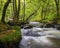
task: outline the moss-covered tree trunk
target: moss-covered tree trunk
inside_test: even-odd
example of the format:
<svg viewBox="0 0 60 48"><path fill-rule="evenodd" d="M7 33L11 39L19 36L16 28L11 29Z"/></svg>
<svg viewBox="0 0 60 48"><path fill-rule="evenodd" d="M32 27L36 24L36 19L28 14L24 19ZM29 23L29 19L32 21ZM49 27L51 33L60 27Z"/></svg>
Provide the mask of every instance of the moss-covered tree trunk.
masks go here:
<svg viewBox="0 0 60 48"><path fill-rule="evenodd" d="M24 1L24 6L22 7L24 7L23 12L24 16L23 14L24 18L23 16L23 21L25 21L25 0Z"/></svg>
<svg viewBox="0 0 60 48"><path fill-rule="evenodd" d="M17 17L19 21L19 17L20 9L20 0L18 0L18 5L17 14L18 14Z"/></svg>
<svg viewBox="0 0 60 48"><path fill-rule="evenodd" d="M57 22L59 19L59 0L55 0L56 8L56 12L57 12L55 21Z"/></svg>
<svg viewBox="0 0 60 48"><path fill-rule="evenodd" d="M18 22L19 21L19 17L20 9L20 0L18 0L18 7L17 4L16 0L13 0L13 10L14 14L13 19L14 22Z"/></svg>
<svg viewBox="0 0 60 48"><path fill-rule="evenodd" d="M27 17L26 21L29 21L30 17L32 17L36 12L37 14L37 10L38 11L40 7L40 3L38 7L33 13L32 13Z"/></svg>
<svg viewBox="0 0 60 48"><path fill-rule="evenodd" d="M7 1L4 6L2 14L1 22L5 23L5 17L6 11L8 6L11 1L12 0L7 0Z"/></svg>
<svg viewBox="0 0 60 48"><path fill-rule="evenodd" d="M13 13L14 17L13 15L13 20L16 20L17 16L16 18L17 14L17 7L16 0L13 0L13 11L14 15Z"/></svg>

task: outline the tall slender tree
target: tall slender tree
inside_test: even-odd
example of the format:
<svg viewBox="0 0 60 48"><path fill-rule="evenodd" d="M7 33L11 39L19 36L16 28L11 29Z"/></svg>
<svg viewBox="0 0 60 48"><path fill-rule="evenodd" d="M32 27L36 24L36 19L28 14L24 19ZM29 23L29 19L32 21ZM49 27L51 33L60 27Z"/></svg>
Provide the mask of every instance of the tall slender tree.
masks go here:
<svg viewBox="0 0 60 48"><path fill-rule="evenodd" d="M6 11L8 6L11 1L12 0L7 0L7 1L4 6L2 15L1 22L5 23L5 17Z"/></svg>
<svg viewBox="0 0 60 48"><path fill-rule="evenodd" d="M23 21L25 21L25 0L24 1L24 12L23 15L24 13Z"/></svg>
<svg viewBox="0 0 60 48"><path fill-rule="evenodd" d="M40 5L39 3L39 6L34 12L30 14L28 18L25 20L28 21L30 17L32 17L36 12L37 14L38 9L39 11Z"/></svg>
<svg viewBox="0 0 60 48"><path fill-rule="evenodd" d="M20 0L18 0L18 7L17 4L16 0L13 0L13 9L14 15L13 19L14 21L18 21L19 19L20 7Z"/></svg>
<svg viewBox="0 0 60 48"><path fill-rule="evenodd" d="M55 0L56 8L57 14L56 18L58 21L59 15L59 0Z"/></svg>

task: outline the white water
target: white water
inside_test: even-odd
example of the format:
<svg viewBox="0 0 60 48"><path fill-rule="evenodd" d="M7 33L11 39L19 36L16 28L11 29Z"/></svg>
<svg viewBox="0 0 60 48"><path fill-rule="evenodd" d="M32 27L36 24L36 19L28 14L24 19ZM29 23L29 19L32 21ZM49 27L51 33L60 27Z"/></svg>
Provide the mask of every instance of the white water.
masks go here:
<svg viewBox="0 0 60 48"><path fill-rule="evenodd" d="M44 28L40 29L42 28L37 28L33 27L32 29L21 29L22 34L22 38L21 42L19 46L21 48L52 48L52 46L55 46L54 43L53 43L46 37L55 37L56 39L56 36L52 33L56 32L60 32L58 30L51 28Z"/></svg>

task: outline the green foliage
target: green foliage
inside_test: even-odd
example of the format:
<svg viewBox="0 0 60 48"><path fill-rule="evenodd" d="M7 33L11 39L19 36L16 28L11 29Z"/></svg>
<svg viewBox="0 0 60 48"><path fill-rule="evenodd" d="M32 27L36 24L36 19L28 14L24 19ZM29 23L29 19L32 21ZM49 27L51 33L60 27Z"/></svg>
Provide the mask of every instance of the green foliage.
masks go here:
<svg viewBox="0 0 60 48"><path fill-rule="evenodd" d="M0 34L0 42L11 42L21 40L21 35L20 28L18 27L12 27L15 29L11 29L13 30L9 33L9 31L6 31L6 32L4 35L3 32L1 36ZM8 33L8 34L7 35L7 33Z"/></svg>
<svg viewBox="0 0 60 48"><path fill-rule="evenodd" d="M43 0L25 0L25 3L24 1L24 0L20 0L21 4L20 2L20 20L23 20L24 17L25 21L29 16L31 14L40 6L39 10L33 15L32 14L31 18L29 18L30 21L43 20L45 19L50 20L54 20L56 18L57 14L56 7L55 0L45 0L47 1ZM10 18L14 18L12 17L13 15L13 5L11 4L13 4L11 0L11 3L10 3L6 12L6 21L10 19ZM5 3L7 0L0 0L0 19L2 15L2 13L3 7ZM60 9L60 5L59 3L59 7ZM59 16L58 19L60 16L60 14ZM24 11L25 8L25 12ZM60 4L60 1L59 2ZM25 4L25 7L24 5ZM39 4L40 4L40 5L39 6ZM60 11L59 10L59 12L60 12ZM25 14L25 17L24 15Z"/></svg>
<svg viewBox="0 0 60 48"><path fill-rule="evenodd" d="M0 24L0 32L12 29L13 28L8 25L1 23Z"/></svg>

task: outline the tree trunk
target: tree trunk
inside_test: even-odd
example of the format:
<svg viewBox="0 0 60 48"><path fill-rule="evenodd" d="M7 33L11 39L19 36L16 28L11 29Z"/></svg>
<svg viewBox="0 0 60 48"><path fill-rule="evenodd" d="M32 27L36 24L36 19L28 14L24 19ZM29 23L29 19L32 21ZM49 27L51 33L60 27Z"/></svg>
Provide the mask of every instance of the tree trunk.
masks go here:
<svg viewBox="0 0 60 48"><path fill-rule="evenodd" d="M24 10L23 15L24 13L23 21L25 21L25 0L24 1Z"/></svg>
<svg viewBox="0 0 60 48"><path fill-rule="evenodd" d="M41 14L41 20L43 20L43 9L42 7Z"/></svg>
<svg viewBox="0 0 60 48"><path fill-rule="evenodd" d="M56 6L57 15L56 18L58 21L59 15L59 0L55 0Z"/></svg>
<svg viewBox="0 0 60 48"><path fill-rule="evenodd" d="M1 22L5 23L5 17L6 11L8 6L11 1L12 0L7 0L7 1L4 6L2 15Z"/></svg>
<svg viewBox="0 0 60 48"><path fill-rule="evenodd" d="M13 19L14 21L18 21L19 19L20 7L20 0L18 0L18 5L17 7L16 0L13 0L13 9L14 15Z"/></svg>
<svg viewBox="0 0 60 48"><path fill-rule="evenodd" d="M32 13L31 13L27 19L25 20L28 21L30 17L32 17L36 12L37 14L37 12L40 8L40 4L39 4L37 9Z"/></svg>
<svg viewBox="0 0 60 48"><path fill-rule="evenodd" d="M17 16L17 7L16 0L13 0L13 11L14 13L13 20L16 20Z"/></svg>
<svg viewBox="0 0 60 48"><path fill-rule="evenodd" d="M17 14L18 14L17 17L19 21L19 17L20 9L20 0L18 0L18 5Z"/></svg>

